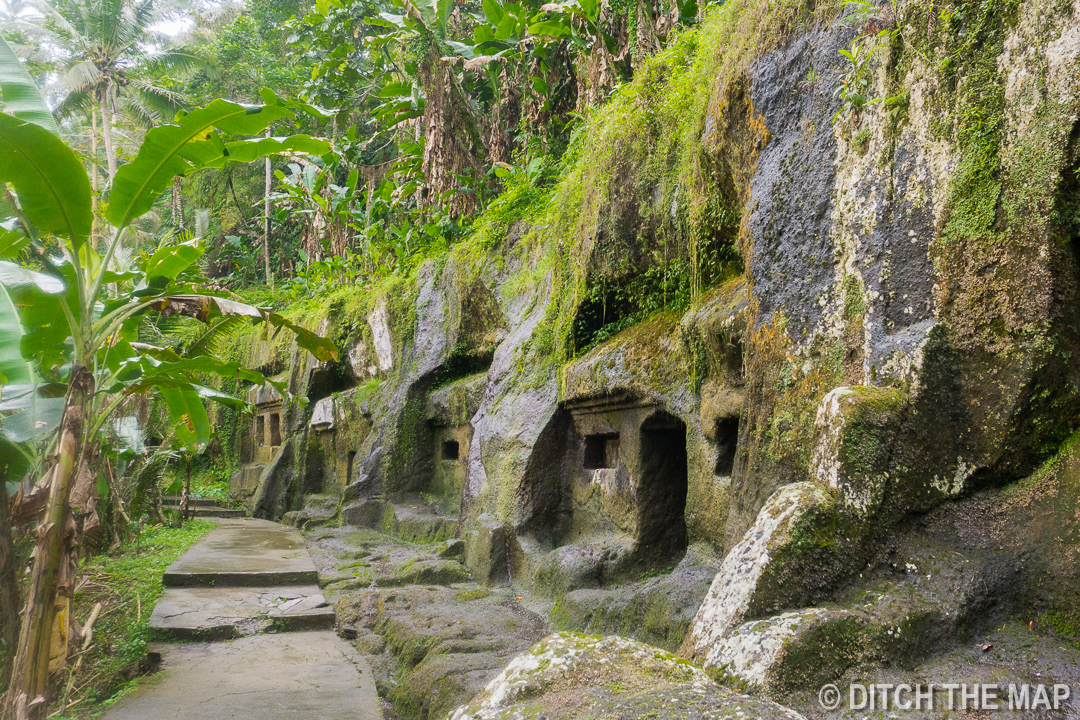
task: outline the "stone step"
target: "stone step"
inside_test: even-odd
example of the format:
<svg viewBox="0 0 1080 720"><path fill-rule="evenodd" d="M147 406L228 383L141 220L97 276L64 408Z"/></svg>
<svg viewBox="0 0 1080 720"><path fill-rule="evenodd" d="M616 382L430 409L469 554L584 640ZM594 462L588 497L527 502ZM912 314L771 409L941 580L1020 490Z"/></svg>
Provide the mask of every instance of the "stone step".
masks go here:
<svg viewBox="0 0 1080 720"><path fill-rule="evenodd" d="M280 632L333 629L336 615L315 585L252 588L206 587L171 587L166 589L155 607L149 623L152 637L157 640L202 641L230 639L272 630Z"/></svg>
<svg viewBox="0 0 1080 720"><path fill-rule="evenodd" d="M219 507L218 503L215 499L205 498L189 497L189 506L192 505L200 507ZM180 495L171 494L161 496L161 505L178 506L181 504L182 498Z"/></svg>
<svg viewBox="0 0 1080 720"><path fill-rule="evenodd" d="M307 551L302 537L296 530L266 520L225 518L216 520L218 526L209 532L166 570L163 576L163 584L167 587L272 587L317 584L318 575Z"/></svg>
<svg viewBox="0 0 1080 720"><path fill-rule="evenodd" d="M241 509L223 508L216 506L193 506L189 508L189 513L192 517L201 518L242 518L246 517L246 512ZM180 505L163 504L161 509L177 512L179 513Z"/></svg>
<svg viewBox="0 0 1080 720"><path fill-rule="evenodd" d="M365 657L331 631L255 635L224 643L152 644L151 655L162 659L154 678L126 693L104 713L104 720L147 720L158 717L173 720L294 720L298 718L317 718L321 720L383 720L371 669Z"/></svg>

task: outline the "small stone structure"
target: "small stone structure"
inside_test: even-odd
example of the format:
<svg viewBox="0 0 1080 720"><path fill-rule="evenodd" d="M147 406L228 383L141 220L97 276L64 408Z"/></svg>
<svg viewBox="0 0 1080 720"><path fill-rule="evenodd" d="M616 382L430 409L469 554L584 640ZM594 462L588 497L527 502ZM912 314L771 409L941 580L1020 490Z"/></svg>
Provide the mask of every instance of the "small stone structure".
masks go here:
<svg viewBox="0 0 1080 720"><path fill-rule="evenodd" d="M282 396L271 385L251 389L248 394L248 402L256 407L252 422L251 438L252 442L249 462L256 464L265 464L269 462L282 443L283 431L282 421L283 411Z"/></svg>
<svg viewBox="0 0 1080 720"><path fill-rule="evenodd" d="M249 389L246 400L256 408L248 423L248 432L240 437L240 467L232 476L230 491L235 498L247 501L253 497L257 490L261 474L265 466L271 462L280 449L284 435L284 410L281 394L270 384Z"/></svg>
<svg viewBox="0 0 1080 720"><path fill-rule="evenodd" d="M628 396L567 402L566 406L572 418L571 436L568 440L570 462L574 467L569 484L572 518L566 540L573 542L612 533L625 534L631 541L636 553L659 562L677 558L686 546L685 508L687 484L686 426L681 420L657 408L653 403Z"/></svg>

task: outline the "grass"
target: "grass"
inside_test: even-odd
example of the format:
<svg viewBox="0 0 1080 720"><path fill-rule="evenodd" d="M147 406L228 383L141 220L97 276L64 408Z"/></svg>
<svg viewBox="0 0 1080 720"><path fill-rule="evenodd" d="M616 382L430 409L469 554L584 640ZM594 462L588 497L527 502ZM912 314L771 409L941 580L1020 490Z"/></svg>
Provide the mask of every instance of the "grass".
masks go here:
<svg viewBox="0 0 1080 720"><path fill-rule="evenodd" d="M149 619L155 603L163 591L162 574L167 567L214 525L206 521L192 520L179 529L156 526L144 531L139 539L111 553L91 557L81 566L80 587L74 598L73 615L81 623L85 622L95 604L100 602L103 608L93 629L93 642L84 656L81 668L73 678L68 670L62 682L63 691L50 713L66 708L67 715L54 715L53 718L90 718L115 702L144 670ZM74 665L78 648L73 640L69 664Z"/></svg>

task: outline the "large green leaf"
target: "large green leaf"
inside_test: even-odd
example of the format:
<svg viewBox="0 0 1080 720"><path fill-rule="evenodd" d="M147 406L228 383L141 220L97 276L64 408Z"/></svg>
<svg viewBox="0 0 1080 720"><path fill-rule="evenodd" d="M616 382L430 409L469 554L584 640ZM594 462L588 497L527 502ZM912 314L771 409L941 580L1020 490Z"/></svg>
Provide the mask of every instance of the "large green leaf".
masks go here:
<svg viewBox="0 0 1080 720"><path fill-rule="evenodd" d="M14 263L0 260L0 283L5 289L19 314L24 332L20 344L23 357L37 358L45 369L61 364L67 359L65 345L71 333L66 316L63 311L60 298L65 292L70 296L75 290L66 286L62 280L54 276L29 270ZM70 264L64 264L57 271L70 271Z"/></svg>
<svg viewBox="0 0 1080 720"><path fill-rule="evenodd" d="M301 326L274 312L266 312L266 321L278 328L286 328L294 333L297 346L309 351L314 357L324 362L336 362L340 360L338 349L333 342Z"/></svg>
<svg viewBox="0 0 1080 720"><path fill-rule="evenodd" d="M545 20L534 23L529 26L529 33L536 36L545 35L557 38L568 36L570 32L568 24L561 19Z"/></svg>
<svg viewBox="0 0 1080 720"><path fill-rule="evenodd" d="M28 473L33 464L34 456L32 452L24 446L10 441L0 433L0 482L7 482L5 488L9 496L13 496L20 489L18 483L8 482L11 479L20 479Z"/></svg>
<svg viewBox="0 0 1080 720"><path fill-rule="evenodd" d="M260 309L245 303L208 295L174 294L156 301L151 307L165 315L177 314L195 318L205 323L217 317L232 316L241 316L250 318L254 320L263 320L263 314Z"/></svg>
<svg viewBox="0 0 1080 720"><path fill-rule="evenodd" d="M496 26L500 24L504 17L504 13L501 3L496 0L482 0L482 8L490 24Z"/></svg>
<svg viewBox="0 0 1080 720"><path fill-rule="evenodd" d="M0 284L0 385L19 384L27 384L33 382L33 375L30 364L23 358L20 349L20 343L24 333L21 321L13 299L5 287Z"/></svg>
<svg viewBox="0 0 1080 720"><path fill-rule="evenodd" d="M192 265L203 255L205 250L198 242L193 241L159 248L151 257L147 263L145 270L145 274L148 280L159 276L174 281L178 275Z"/></svg>
<svg viewBox="0 0 1080 720"><path fill-rule="evenodd" d="M226 149L214 128L229 133L255 135L260 133L271 123L291 115L289 108L281 103L258 106L249 106L218 99L203 108L177 116L177 125L163 125L148 131L134 161L121 167L114 178L106 217L115 227L125 227L134 219L149 211L157 197L170 185L174 177L186 175L225 155Z"/></svg>
<svg viewBox="0 0 1080 720"><path fill-rule="evenodd" d="M194 453L200 450L209 442L211 429L208 416L202 400L195 389L191 384L159 385L159 391L166 404L178 443Z"/></svg>
<svg viewBox="0 0 1080 720"><path fill-rule="evenodd" d="M77 248L89 237L93 219L91 207L91 186L86 171L73 151L57 136L40 126L0 112L0 185L9 182L13 185L23 211L29 220L39 231L68 237Z"/></svg>
<svg viewBox="0 0 1080 720"><path fill-rule="evenodd" d="M226 153L221 157L207 163L206 167L219 167L229 162L250 162L268 155L284 153L300 152L315 155L324 155L332 151L329 142L306 135L297 135L288 137L254 138L250 140L232 142L226 143Z"/></svg>
<svg viewBox="0 0 1080 720"><path fill-rule="evenodd" d="M52 396L42 393L42 389L52 390L52 386L36 384L22 384L3 387L3 399L0 403L0 412L11 413L0 419L0 434L12 443L21 444L32 444L42 439L57 428L62 418L66 400L62 394Z"/></svg>
<svg viewBox="0 0 1080 720"><path fill-rule="evenodd" d="M14 226L17 220L13 219L11 221L0 223L0 259L5 260L16 257L26 246L30 244L30 238L15 228Z"/></svg>
<svg viewBox="0 0 1080 720"><path fill-rule="evenodd" d="M3 94L4 111L18 118L45 128L55 135L59 136L59 130L52 114L23 64L4 39L0 36L0 88Z"/></svg>
<svg viewBox="0 0 1080 720"><path fill-rule="evenodd" d="M118 373L126 377L130 375L128 392L138 392L156 384L172 382L190 382L190 374L213 374L260 384L268 381L260 372L244 368L238 361L224 361L208 355L190 358L181 357L171 348L153 348L139 345L139 349L144 355L129 359L122 363L123 369L117 368Z"/></svg>

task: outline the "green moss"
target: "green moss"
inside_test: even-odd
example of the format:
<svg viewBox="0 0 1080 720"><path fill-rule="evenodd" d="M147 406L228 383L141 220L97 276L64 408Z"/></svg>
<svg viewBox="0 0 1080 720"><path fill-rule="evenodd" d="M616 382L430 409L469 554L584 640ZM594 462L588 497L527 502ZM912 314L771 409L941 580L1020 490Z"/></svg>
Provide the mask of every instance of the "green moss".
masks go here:
<svg viewBox="0 0 1080 720"><path fill-rule="evenodd" d="M894 434L899 425L906 401L906 394L900 390L860 386L851 388L856 397L854 408L847 413L842 435L840 456L844 471L851 479L876 475L880 476L888 472L888 459Z"/></svg>
<svg viewBox="0 0 1080 720"><path fill-rule="evenodd" d="M811 11L803 1L732 0L706 11L701 27L677 34L665 50L642 63L633 81L620 87L606 105L592 112L585 124L575 130L552 191L522 213L532 220L519 246L529 269L506 285L509 293L549 281L552 289L544 319L521 356L519 368L541 384L556 367L600 340L664 307L686 308L688 299L742 271L736 244L740 210L753 152L706 145L704 129L707 115L752 113L742 98L726 95L721 107L708 107L714 91L736 86L752 59L773 48L804 23L831 16L841 3L817 3ZM627 303L644 307L636 314L621 312L610 329L602 311L612 288L625 291ZM601 321L582 334L581 309L591 303L598 306ZM733 174L730 162L716 162L718 156L743 158Z"/></svg>
<svg viewBox="0 0 1080 720"><path fill-rule="evenodd" d="M827 392L844 383L844 348L839 340L827 338L818 339L806 350L796 355L791 350L792 340L787 336L785 319L778 315L770 323L758 327L749 335L746 371L747 385L754 411L747 419L752 440L750 460L751 466L755 471L778 471L784 473L787 482L809 477L814 424L820 402Z"/></svg>
<svg viewBox="0 0 1080 720"><path fill-rule="evenodd" d="M1074 456L1077 446L1080 441L1080 432L1076 432L1061 444L1057 453L1047 459L1033 472L1025 478L1012 483L1003 489L1003 494L1008 497L1014 497L1022 494L1038 486L1048 479L1052 477Z"/></svg>
<svg viewBox="0 0 1080 720"><path fill-rule="evenodd" d="M861 286L857 277L852 274L845 274L842 283L841 289L844 296L844 305L843 316L845 320L850 320L865 313L868 306Z"/></svg>
<svg viewBox="0 0 1080 720"><path fill-rule="evenodd" d="M467 601L481 599L485 598L491 595L491 591L485 588L476 588L476 589L460 592L455 595L456 600Z"/></svg>
<svg viewBox="0 0 1080 720"><path fill-rule="evenodd" d="M851 145L857 154L861 155L865 155L867 148L868 150L870 140L872 136L872 132L870 128L865 128L854 135L851 141Z"/></svg>
<svg viewBox="0 0 1080 720"><path fill-rule="evenodd" d="M795 641L788 641L780 652L780 661L774 666L768 686L787 689L814 689L839 677L849 668L875 657L875 652L880 646L884 631L876 625L867 625L852 617L844 617L827 621L803 634Z"/></svg>
<svg viewBox="0 0 1080 720"><path fill-rule="evenodd" d="M1047 611L1039 614L1034 623L1040 628L1051 628L1066 639L1074 648L1080 649L1080 613L1074 609L1065 609Z"/></svg>

